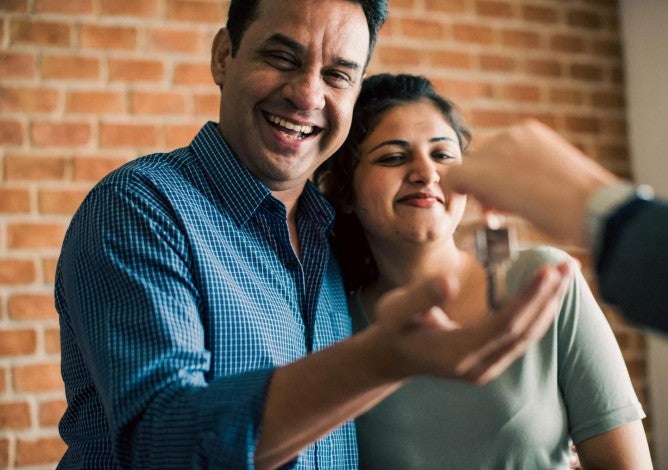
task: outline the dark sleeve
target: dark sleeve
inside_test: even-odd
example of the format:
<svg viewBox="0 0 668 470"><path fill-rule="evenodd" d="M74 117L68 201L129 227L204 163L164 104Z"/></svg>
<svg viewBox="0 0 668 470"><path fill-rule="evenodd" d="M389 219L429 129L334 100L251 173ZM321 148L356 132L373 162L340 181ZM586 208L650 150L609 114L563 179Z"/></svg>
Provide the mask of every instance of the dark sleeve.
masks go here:
<svg viewBox="0 0 668 470"><path fill-rule="evenodd" d="M596 267L600 291L605 301L619 308L628 320L641 326L645 326L668 333L668 317L666 306L668 299L668 204L664 201L641 201L630 208L625 206L610 217L606 223L601 253L596 261Z"/></svg>

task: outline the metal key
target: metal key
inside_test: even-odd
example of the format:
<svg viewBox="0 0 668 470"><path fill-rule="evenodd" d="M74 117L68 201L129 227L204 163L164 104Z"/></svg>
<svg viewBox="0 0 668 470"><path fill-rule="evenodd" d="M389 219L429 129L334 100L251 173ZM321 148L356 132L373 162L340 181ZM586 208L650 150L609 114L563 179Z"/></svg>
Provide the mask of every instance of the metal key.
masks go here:
<svg viewBox="0 0 668 470"><path fill-rule="evenodd" d="M517 239L515 230L506 226L501 226L497 228L493 228L488 225L483 225L477 229L475 238L476 256L485 268L488 283L487 288L487 294L488 304L493 311L498 310L505 300L507 293L506 278L508 270L517 253Z"/></svg>

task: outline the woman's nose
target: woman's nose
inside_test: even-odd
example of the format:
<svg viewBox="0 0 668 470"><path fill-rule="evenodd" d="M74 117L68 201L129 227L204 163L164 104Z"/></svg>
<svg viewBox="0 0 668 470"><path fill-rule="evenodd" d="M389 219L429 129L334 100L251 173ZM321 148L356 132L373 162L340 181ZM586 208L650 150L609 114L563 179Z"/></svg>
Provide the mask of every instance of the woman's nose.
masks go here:
<svg viewBox="0 0 668 470"><path fill-rule="evenodd" d="M440 181L440 176L436 169L436 166L430 158L420 158L415 159L411 165L408 177L410 183L426 185L437 183Z"/></svg>

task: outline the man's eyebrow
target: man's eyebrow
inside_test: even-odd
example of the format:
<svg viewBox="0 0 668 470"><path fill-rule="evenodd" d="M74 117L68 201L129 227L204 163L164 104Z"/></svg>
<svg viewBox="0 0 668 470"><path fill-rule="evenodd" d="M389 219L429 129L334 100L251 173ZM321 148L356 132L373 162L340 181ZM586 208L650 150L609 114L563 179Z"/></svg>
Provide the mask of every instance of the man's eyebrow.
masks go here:
<svg viewBox="0 0 668 470"><path fill-rule="evenodd" d="M297 53L302 53L306 50L304 46L296 41L280 33L275 33L267 39L266 43L278 43L293 50ZM344 67L356 71L362 69L362 65L354 61L340 57L335 57L333 61L333 65Z"/></svg>

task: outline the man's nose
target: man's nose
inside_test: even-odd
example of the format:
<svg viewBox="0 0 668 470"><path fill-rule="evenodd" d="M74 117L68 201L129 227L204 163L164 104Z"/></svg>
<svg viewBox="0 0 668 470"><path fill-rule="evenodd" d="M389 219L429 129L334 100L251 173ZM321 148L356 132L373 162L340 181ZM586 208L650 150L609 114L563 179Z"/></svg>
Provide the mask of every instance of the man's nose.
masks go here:
<svg viewBox="0 0 668 470"><path fill-rule="evenodd" d="M309 72L307 73L300 73L291 78L284 88L284 96L299 110L307 111L323 109L325 105L325 98L324 83L320 74L315 72Z"/></svg>

